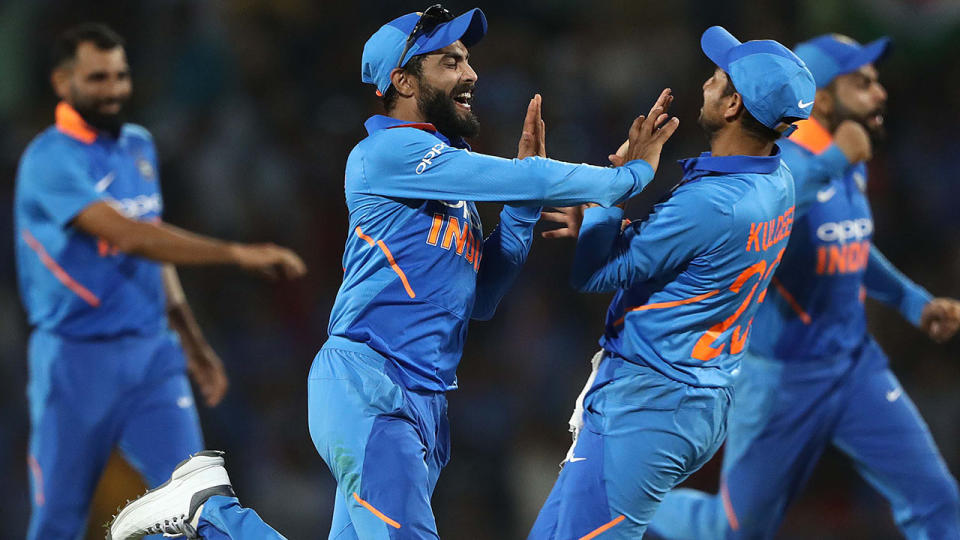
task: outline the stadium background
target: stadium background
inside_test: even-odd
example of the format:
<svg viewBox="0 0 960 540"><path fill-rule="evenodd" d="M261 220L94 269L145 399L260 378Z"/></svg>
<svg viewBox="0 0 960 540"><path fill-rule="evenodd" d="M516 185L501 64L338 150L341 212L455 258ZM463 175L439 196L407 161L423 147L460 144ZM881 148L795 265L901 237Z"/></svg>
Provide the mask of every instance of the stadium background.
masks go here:
<svg viewBox="0 0 960 540"><path fill-rule="evenodd" d="M230 239L279 242L302 253L311 271L305 280L273 286L230 268L181 269L187 295L208 338L227 364L232 386L222 406L201 411L208 446L228 450L228 466L240 497L291 539L326 537L335 486L307 434L305 378L310 361L324 340L329 310L340 281L345 222L342 181L345 157L363 134L362 121L381 110L372 88L359 83L360 54L364 40L388 19L427 6L412 2L357 3L298 0L67 2L0 1L0 358L0 538L23 538L29 505L25 460L27 431L25 342L28 332L17 295L12 253L12 192L17 160L29 139L51 122L55 101L48 83L47 52L56 33L82 19L108 22L126 37L135 85L128 117L153 131L159 150L167 220L185 228ZM948 0L625 1L612 3L484 1L491 28L470 59L480 76L475 108L484 127L474 149L507 157L514 155L526 101L535 91L543 93L549 156L600 164L625 136L632 117L647 108L663 85L673 87L681 128L667 147L653 192L627 209L634 216L680 177L674 160L703 151L706 143L696 123L702 83L712 69L698 49L700 31L719 23L743 39L774 38L790 46L819 32L838 31L866 41L887 33L895 38L895 50L880 72L889 91L888 140L870 165L877 245L902 269L936 294L960 297L960 214L956 210L960 147L960 71L955 56L960 48L960 3ZM446 538L523 538L551 484L568 443L566 421L601 328L607 295L577 295L565 284L572 243L536 241L526 269L492 322L473 324L460 371L461 389L449 396L454 455L433 497L441 534ZM931 428L953 472L960 470L959 340L936 347L887 308L870 303L871 326ZM830 451L789 516L780 538L896 538L886 506L836 453ZM100 489L91 524L93 538L116 504L142 488L128 469L114 463ZM713 491L719 462L716 458L690 484ZM474 5L456 0L445 4L457 14ZM487 230L495 224L496 207L484 212Z"/></svg>

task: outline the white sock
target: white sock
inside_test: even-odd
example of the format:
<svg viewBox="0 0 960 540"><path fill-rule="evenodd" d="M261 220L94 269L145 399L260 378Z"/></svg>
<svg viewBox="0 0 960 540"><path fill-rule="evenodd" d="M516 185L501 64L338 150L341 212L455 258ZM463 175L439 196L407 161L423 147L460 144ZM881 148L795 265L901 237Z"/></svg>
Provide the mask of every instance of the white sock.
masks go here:
<svg viewBox="0 0 960 540"><path fill-rule="evenodd" d="M194 529L199 529L199 522L205 503L202 503L197 509L191 521L190 520L190 525L194 527Z"/></svg>

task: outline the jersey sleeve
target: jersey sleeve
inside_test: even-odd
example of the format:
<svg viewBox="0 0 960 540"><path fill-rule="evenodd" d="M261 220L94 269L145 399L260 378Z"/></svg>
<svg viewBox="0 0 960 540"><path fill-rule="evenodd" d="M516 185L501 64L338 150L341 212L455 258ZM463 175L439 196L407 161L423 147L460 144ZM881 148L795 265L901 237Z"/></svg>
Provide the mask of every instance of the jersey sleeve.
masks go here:
<svg viewBox="0 0 960 540"><path fill-rule="evenodd" d="M831 144L826 150L819 154L812 154L794 143L781 144L782 159L787 165L793 175L796 195L796 212L798 217L804 215L816 201L817 192L825 188L833 177L843 173L850 164L845 156L838 146Z"/></svg>
<svg viewBox="0 0 960 540"><path fill-rule="evenodd" d="M87 206L102 199L102 195L94 187L95 182L90 176L87 164L80 153L59 149L56 156L46 155L36 149L26 154L20 165L20 181L32 198L54 223L62 227L67 225Z"/></svg>
<svg viewBox="0 0 960 540"><path fill-rule="evenodd" d="M654 171L646 161L634 160L622 167L612 168L567 163L545 158L506 159L451 147L424 132L408 133L415 128L399 128L379 133L362 157L362 182L356 188L370 194L400 198L487 201L533 206L569 206L592 201L607 207L640 192L653 179Z"/></svg>
<svg viewBox="0 0 960 540"><path fill-rule="evenodd" d="M922 287L908 278L892 265L886 257L875 247L871 246L867 268L864 277L864 284L870 297L898 309L903 317L915 326L919 326L923 310L927 303L932 299L932 295Z"/></svg>
<svg viewBox="0 0 960 540"><path fill-rule="evenodd" d="M730 230L730 214L723 213L691 192L674 193L670 199L657 205L647 220L630 224L621 231L622 210L618 208L592 208L586 210L578 239L570 283L582 292L607 292L633 285L677 270L716 243L721 231Z"/></svg>
<svg viewBox="0 0 960 540"><path fill-rule="evenodd" d="M478 274L475 301L472 318L486 321L492 317L500 301L512 285L526 260L533 240L534 228L540 216L540 207L517 207L505 206L500 214L500 223L484 242L483 254Z"/></svg>

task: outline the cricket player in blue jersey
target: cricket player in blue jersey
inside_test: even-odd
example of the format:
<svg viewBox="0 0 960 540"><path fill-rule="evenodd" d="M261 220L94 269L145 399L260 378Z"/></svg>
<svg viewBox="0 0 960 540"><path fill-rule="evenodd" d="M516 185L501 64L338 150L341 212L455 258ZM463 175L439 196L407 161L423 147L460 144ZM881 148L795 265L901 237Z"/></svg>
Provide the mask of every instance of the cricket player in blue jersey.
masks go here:
<svg viewBox="0 0 960 540"><path fill-rule="evenodd" d="M802 489L824 449L831 445L850 457L863 478L888 500L900 531L909 539L960 539L960 504L957 487L918 411L889 368L887 358L867 331L863 296L870 296L897 308L905 319L939 342L949 339L960 325L960 305L954 299L936 298L896 270L872 244L873 222L866 193L866 162L872 153L869 133L881 134L886 96L874 64L888 49L887 37L862 45L843 35L822 35L797 46L796 52L813 72L818 88L812 116L781 146L783 159L796 177L798 215L790 245L754 323L753 336L735 385L737 400L731 419L718 496L684 489L668 494L650 529L668 539L773 538L788 507Z"/></svg>
<svg viewBox="0 0 960 540"><path fill-rule="evenodd" d="M711 151L683 161L683 180L647 219L621 227L622 209L588 208L583 215L571 278L575 288L585 292L615 292L592 372L571 422L576 437L558 478L528 537L532 540L610 538L641 539L663 496L712 457L725 438L727 413L733 399L731 383L750 334L753 315L765 299L767 285L783 255L794 219L794 185L775 142L793 121L808 118L815 91L813 77L798 57L774 40L741 42L720 26L707 29L700 40L703 51L718 67L703 86L703 102L699 122L709 135Z"/></svg>
<svg viewBox="0 0 960 540"><path fill-rule="evenodd" d="M456 373L470 319L489 319L526 259L541 205L565 206L593 202L608 207L637 193L652 180L663 144L677 128L676 120L654 127L670 95L666 89L649 115L639 117L630 129L630 147L623 166L608 168L546 160L539 95L529 103L517 159L510 160L474 153L463 139L477 134L479 125L471 109L477 75L469 63L469 49L486 33L486 18L478 8L455 17L438 5L397 18L381 27L365 44L362 59L362 81L375 85L388 114L374 116L365 123L369 135L352 150L346 164L345 191L350 223L343 262L344 278L331 315L329 337L315 359L308 379L310 432L316 448L339 483L330 539L439 538L430 500L440 472L450 458L446 392L457 388ZM168 487L146 495L123 510L110 529L114 539L135 537L145 532L196 533L205 538L273 538L280 537L233 497L210 494L229 485L219 455L200 455L177 469ZM498 226L484 239L475 201L504 202Z"/></svg>
<svg viewBox="0 0 960 540"><path fill-rule="evenodd" d="M304 272L303 264L293 252L271 245L238 245L198 236L160 222L162 207L155 148L150 134L140 126L123 123L121 113L132 87L122 39L106 26L85 24L65 32L56 43L51 81L61 101L56 110L56 123L34 138L20 160L15 189L15 244L20 293L30 322L28 395L31 425L28 460L33 509L27 539L74 540L83 534L91 496L113 447L117 447L152 487L162 482L181 460L204 447L187 373L188 369L208 405L216 405L226 391L227 381L221 362L202 335L187 304L172 264L229 263L260 271L295 276Z"/></svg>

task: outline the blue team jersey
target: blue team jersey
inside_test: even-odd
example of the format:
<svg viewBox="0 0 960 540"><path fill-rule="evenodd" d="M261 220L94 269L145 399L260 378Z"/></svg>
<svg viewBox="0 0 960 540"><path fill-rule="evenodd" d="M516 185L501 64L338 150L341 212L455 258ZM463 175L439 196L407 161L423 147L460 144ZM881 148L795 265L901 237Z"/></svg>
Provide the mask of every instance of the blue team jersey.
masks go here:
<svg viewBox="0 0 960 540"><path fill-rule="evenodd" d="M162 201L158 184L156 154L150 134L140 126L125 124L117 139L88 127L77 112L64 102L56 109L56 123L35 138L21 157L16 182L14 206L16 259L21 297L31 325L61 335L80 338L105 337L134 333L152 333L165 326L165 298L160 265L142 258L119 253L104 242L72 227L72 220L85 208L98 201L106 201L127 217L143 220L159 220L162 212Z"/></svg>
<svg viewBox="0 0 960 540"><path fill-rule="evenodd" d="M595 292L617 291L607 313L605 332L600 342L604 349L626 360L650 367L670 378L694 386L729 387L751 331L751 321L758 306L764 302L766 288L783 253L793 225L794 193L792 177L777 153L768 157L733 156L713 157L708 153L682 162L684 169L683 181L664 202L657 204L646 220L629 224L621 231L622 210L590 208L585 214L571 280L579 290Z"/></svg>
<svg viewBox="0 0 960 540"><path fill-rule="evenodd" d="M919 324L920 314L931 295L895 270L872 244L874 228L869 202L866 195L867 171L863 163L849 164L826 130L813 119L802 122L791 138L780 143L784 161L793 172L796 186L798 215L793 235L780 267L772 281L769 300L761 307L754 324L754 336L750 343L751 352L768 358L791 359L820 359L846 355L861 345L867 334L864 300L867 295L895 305L912 324Z"/></svg>
<svg viewBox="0 0 960 540"><path fill-rule="evenodd" d="M409 389L443 391L456 388L455 372L461 356L469 319L489 319L527 257L541 204L569 205L592 201L608 206L640 191L654 177L650 165L638 160L616 169L570 164L542 158L506 159L475 153L461 140L450 140L429 124L411 124L383 116L374 116L365 123L369 135L352 150L346 164L345 191L350 223L343 259L344 277L331 314L326 349L360 344L391 360L400 382ZM506 202L498 226L485 240L474 201Z"/></svg>

